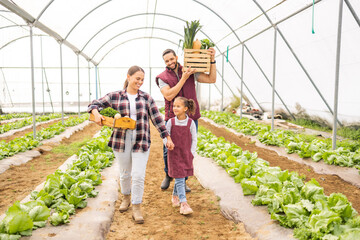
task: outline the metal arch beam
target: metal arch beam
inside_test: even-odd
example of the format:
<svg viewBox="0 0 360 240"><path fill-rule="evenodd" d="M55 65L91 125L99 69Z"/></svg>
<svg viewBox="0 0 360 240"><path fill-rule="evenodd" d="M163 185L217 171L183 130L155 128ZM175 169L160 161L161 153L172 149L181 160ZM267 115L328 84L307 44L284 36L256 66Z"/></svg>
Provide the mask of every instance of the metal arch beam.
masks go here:
<svg viewBox="0 0 360 240"><path fill-rule="evenodd" d="M105 29L114 24L123 20L134 17L145 15L159 15L174 18L184 22L186 22L185 20L168 14L156 13L139 13L137 14L129 15L118 19L110 23L102 28L91 37L85 44L81 50L82 52L90 42L101 32Z"/></svg>
<svg viewBox="0 0 360 240"><path fill-rule="evenodd" d="M76 53L80 54L83 57L88 61L90 61L95 65L99 64L97 63L88 57L85 53L81 51L76 47L65 39L62 38L59 34L48 27L39 21L35 21L37 20L31 15L27 12L18 6L8 0L0 0L0 4L23 19L24 19L24 21L36 27L54 38L59 42L65 45L71 49Z"/></svg>
<svg viewBox="0 0 360 240"><path fill-rule="evenodd" d="M112 37L108 40L100 47L98 48L92 57L92 60L98 52L108 43L112 40L119 36L128 32L135 31L135 30L148 29L157 29L166 31L171 32L175 34L181 36L179 37L183 37L184 36L172 30L164 28L152 27L141 27L137 28L133 28L120 33Z"/></svg>
<svg viewBox="0 0 360 240"><path fill-rule="evenodd" d="M204 7L210 11L223 21L229 28L238 40L240 43L241 41L237 34L236 33L228 23L216 12L215 11L204 4L196 0L192 0L195 2L199 4Z"/></svg>
<svg viewBox="0 0 360 240"><path fill-rule="evenodd" d="M102 6L110 2L111 1L113 0L109 0L105 2L100 4L91 10L80 19L71 29L65 37L64 39L67 39L72 32L78 25L81 22L89 15L94 11L101 7Z"/></svg>
<svg viewBox="0 0 360 240"><path fill-rule="evenodd" d="M103 28L97 33L93 35L93 37L87 42L82 50L84 50L84 49L86 46L95 36L106 28L112 25L113 24L128 18L130 17L134 17L142 15L151 15L156 13L140 13L141 14L130 15L119 19L114 21ZM244 84L246 88L249 92L261 110L264 111L262 107L250 90L244 81ZM171 15L165 14L157 13L155 14L162 15L167 17L171 17L181 21L186 22L185 20ZM278 93L276 91L276 93L283 104L290 114L292 114L291 113L285 104L282 100ZM230 59L229 62L232 68L240 79L241 79L234 66L232 65ZM200 32L204 34L208 39L212 41L210 37L204 32L201 29ZM216 46L215 46L219 51L220 52L221 52L219 48ZM254 61L256 62L256 61L252 55L251 55ZM227 82L225 81L224 81L226 84L228 86ZM99 65L100 63L102 60L100 60ZM103 59L105 57L101 58Z"/></svg>
<svg viewBox="0 0 360 240"><path fill-rule="evenodd" d="M0 31L2 29L14 27L25 27L28 25L8 25L6 26L0 27Z"/></svg>
<svg viewBox="0 0 360 240"><path fill-rule="evenodd" d="M90 41L102 31L113 24L128 18L133 17L144 15L152 15L156 13L141 13L139 14L131 15L118 19L107 25L94 34L84 46L81 51L83 51ZM185 20L171 15L165 14L157 13L155 14L173 18L174 18L181 21L186 22ZM244 84L254 99L257 103L260 109L264 110L263 109L254 96L250 90L244 82ZM241 79L239 75L233 65L232 65L230 59L229 62L231 65L231 66L238 76ZM283 102L283 104L290 114L291 114L284 102L282 100L280 96L276 93L281 101ZM200 30L208 39L212 41L210 37L204 32L201 30ZM221 52L219 48L216 45L215 47L219 50L217 51ZM251 55L255 62L257 62L256 61L252 55Z"/></svg>
<svg viewBox="0 0 360 240"><path fill-rule="evenodd" d="M36 21L40 21L39 20L43 14L47 9L55 0L51 0L40 13L36 19Z"/></svg>
<svg viewBox="0 0 360 240"><path fill-rule="evenodd" d="M300 66L301 67L313 86L318 93L321 98L325 104L332 115L334 115L334 113L330 106L329 105L326 100L323 96L318 88L305 68L302 64L297 56L284 36L281 31L277 26L275 29L280 35L297 61ZM274 25L271 19L270 18L261 6L256 0L253 0L253 1L256 5L263 13L264 15L272 26L274 27ZM342 126L341 122L337 119L338 122L340 126Z"/></svg>
<svg viewBox="0 0 360 240"><path fill-rule="evenodd" d="M105 54L104 55L98 63L99 65L102 62L107 55L118 47L128 42L135 41L133 40L146 39L156 39L166 41L171 43L175 45L178 45L172 41L171 41L167 39L155 37L138 37L136 38L130 39L120 43L121 44L118 44L112 48Z"/></svg>
<svg viewBox="0 0 360 240"><path fill-rule="evenodd" d="M19 40L30 37L29 35L25 35L25 36L20 37L12 40L8 42L2 46L0 47L0 51L4 48L13 43ZM32 35L35 36L48 36L46 35Z"/></svg>
<svg viewBox="0 0 360 240"><path fill-rule="evenodd" d="M352 14L356 22L357 22L359 26L360 28L360 20L352 6L349 1L350 0L344 0L348 8Z"/></svg>

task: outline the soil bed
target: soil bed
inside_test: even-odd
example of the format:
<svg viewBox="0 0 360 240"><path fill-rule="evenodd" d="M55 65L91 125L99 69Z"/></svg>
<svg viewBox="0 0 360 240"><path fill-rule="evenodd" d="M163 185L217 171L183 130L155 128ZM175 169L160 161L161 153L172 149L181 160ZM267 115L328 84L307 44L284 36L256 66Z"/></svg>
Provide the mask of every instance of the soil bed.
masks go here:
<svg viewBox="0 0 360 240"><path fill-rule="evenodd" d="M329 195L332 193L341 193L345 195L352 204L355 209L360 213L360 201L358 200L360 197L360 189L353 185L349 183L344 181L336 175L332 175L318 174L314 172L312 168L290 160L286 157L280 156L274 151L264 149L255 145L248 137L238 136L230 132L225 129L217 127L200 119L199 124L209 130L218 137L224 137L228 141L234 143L239 146L244 150L247 150L251 152L257 152L259 157L269 162L271 166L279 166L282 170L286 170L298 172L301 175L305 175L306 177L305 181L311 180L311 178L315 178L320 184L324 189L325 194ZM303 160L306 161L312 161L310 160Z"/></svg>
<svg viewBox="0 0 360 240"><path fill-rule="evenodd" d="M162 155L162 141L156 129L151 125L151 137L152 142L146 175L144 195L142 204L145 221L143 225L134 224L131 218L131 209L124 213L115 210L113 222L106 238L110 240L121 239L237 239L244 240L253 238L245 231L243 223L236 224L228 220L220 213L219 200L212 191L203 188L195 177L190 177L187 182L193 192L187 194L187 199L194 212L191 216L184 216L179 214L179 208L173 208L171 205L171 198L174 181L171 182L169 189L163 191L159 188L164 177L164 165ZM119 193L119 198L116 204L118 210L122 197Z"/></svg>
<svg viewBox="0 0 360 240"><path fill-rule="evenodd" d="M59 149L69 149L71 145L73 145L78 142L82 142L86 139L91 139L96 132L100 130L101 127L93 123L91 123L82 130L75 132L69 139L64 138L60 146L48 152L44 152L39 156L26 163L19 166L12 166L0 175L0 215L4 213L15 201L21 200L26 196L31 193L36 186L45 181L47 176L52 173L68 158L73 154L66 151L56 150ZM41 148L46 148L46 145L42 145ZM42 124L41 127L45 127ZM54 147L53 145L48 147Z"/></svg>

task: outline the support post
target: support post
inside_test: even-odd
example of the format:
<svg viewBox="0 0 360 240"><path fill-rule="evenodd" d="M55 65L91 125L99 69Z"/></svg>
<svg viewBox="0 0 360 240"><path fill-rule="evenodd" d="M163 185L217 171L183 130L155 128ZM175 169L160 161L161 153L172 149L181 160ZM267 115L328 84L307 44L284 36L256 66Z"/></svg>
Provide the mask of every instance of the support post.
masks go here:
<svg viewBox="0 0 360 240"><path fill-rule="evenodd" d="M91 85L90 70L90 62L88 62L88 73L89 87L89 103L91 103Z"/></svg>
<svg viewBox="0 0 360 240"><path fill-rule="evenodd" d="M274 45L273 62L273 75L272 92L272 110L271 127L271 131L274 131L274 122L275 104L275 82L276 64L276 55L277 37L277 28L278 27L274 26Z"/></svg>
<svg viewBox="0 0 360 240"><path fill-rule="evenodd" d="M337 39L336 60L335 81L334 105L333 124L333 130L332 149L335 150L336 148L336 143L337 129L338 99L339 76L340 69L340 65L341 45L341 40L342 22L343 2L343 0L339 0L339 7L338 22Z"/></svg>
<svg viewBox="0 0 360 240"><path fill-rule="evenodd" d="M80 117L80 76L79 61L79 54L77 54L77 65L78 81L78 117Z"/></svg>
<svg viewBox="0 0 360 240"><path fill-rule="evenodd" d="M34 26L30 25L30 49L31 67L31 85L32 103L32 107L33 125L33 138L36 139L36 124L35 107L35 96L34 71L34 61L33 54L34 56L33 47L33 27Z"/></svg>
<svg viewBox="0 0 360 240"><path fill-rule="evenodd" d="M240 105L240 119L242 119L243 102L243 78L244 62L244 44L242 44L242 56L241 71L241 90Z"/></svg>
<svg viewBox="0 0 360 240"><path fill-rule="evenodd" d="M60 50L60 65L61 87L61 121L64 126L64 104L63 87L63 71L62 54L62 44L63 43L59 42Z"/></svg>
<svg viewBox="0 0 360 240"><path fill-rule="evenodd" d="M44 77L43 60L43 49L42 40L42 36L40 36L40 44L41 60L41 68L42 84L42 92L43 108L43 116L45 113L45 99L44 94L45 96L44 83Z"/></svg>
<svg viewBox="0 0 360 240"><path fill-rule="evenodd" d="M224 94L224 54L222 54L222 83L221 88L222 86L221 93L222 97L221 98L221 112L223 112L223 108Z"/></svg>
<svg viewBox="0 0 360 240"><path fill-rule="evenodd" d="M97 65L95 65L95 80L96 94L96 99L98 99L98 90L97 79L98 81L97 76Z"/></svg>

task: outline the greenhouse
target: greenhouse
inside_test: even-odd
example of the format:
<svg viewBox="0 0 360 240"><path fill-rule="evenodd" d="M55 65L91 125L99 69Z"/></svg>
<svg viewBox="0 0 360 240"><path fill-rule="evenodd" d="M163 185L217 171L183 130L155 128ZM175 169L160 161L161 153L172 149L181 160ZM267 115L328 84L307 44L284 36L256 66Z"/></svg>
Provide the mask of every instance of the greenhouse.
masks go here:
<svg viewBox="0 0 360 240"><path fill-rule="evenodd" d="M0 239L297 239L360 239L360 101L358 90L360 86L360 2L356 0L186 0L182 1L162 0L90 0L86 1L50 0L46 1L0 0L0 221Z"/></svg>

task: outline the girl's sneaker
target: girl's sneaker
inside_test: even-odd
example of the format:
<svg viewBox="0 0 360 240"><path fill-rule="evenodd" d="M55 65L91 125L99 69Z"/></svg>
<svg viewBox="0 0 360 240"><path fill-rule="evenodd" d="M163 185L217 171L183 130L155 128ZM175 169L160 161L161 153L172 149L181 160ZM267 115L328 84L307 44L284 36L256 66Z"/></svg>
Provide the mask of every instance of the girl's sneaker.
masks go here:
<svg viewBox="0 0 360 240"><path fill-rule="evenodd" d="M180 202L178 196L172 195L172 201L171 199L172 203L172 206L175 207L179 207L180 206Z"/></svg>
<svg viewBox="0 0 360 240"><path fill-rule="evenodd" d="M192 214L193 212L193 211L187 202L185 202L181 204L180 209L180 214L187 215Z"/></svg>

